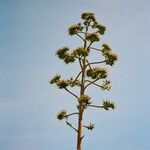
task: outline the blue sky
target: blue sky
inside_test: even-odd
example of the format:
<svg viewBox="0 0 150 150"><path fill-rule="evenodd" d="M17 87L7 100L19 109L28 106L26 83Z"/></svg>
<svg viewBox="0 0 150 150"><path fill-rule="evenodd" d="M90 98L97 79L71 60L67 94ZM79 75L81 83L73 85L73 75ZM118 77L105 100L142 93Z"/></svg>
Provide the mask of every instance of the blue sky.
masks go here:
<svg viewBox="0 0 150 150"><path fill-rule="evenodd" d="M119 60L115 66L110 70L110 78L112 82L112 91L102 93L94 88L89 91L97 103L105 98L115 99L117 106L117 110L108 112L101 110L91 110L87 112L85 122L89 122L94 121L96 127L93 132L84 131L86 136L82 147L86 150L97 150L101 149L106 150L150 150L150 145L149 141L150 137L150 91L149 93L150 75L149 65L150 47L150 1L148 0L89 0L75 0L77 1L63 0L59 1L53 0L0 0L0 93L0 149L3 150L61 150L71 150L76 148L76 139L74 131L64 125L63 122L56 121L56 112L63 108L68 108L68 112L74 110L74 102L68 94L49 85L48 81L55 73L61 73L65 76L73 75L78 69L76 64L67 67L55 57L55 50L63 46L68 46L72 48L80 45L79 40L68 36L67 31L68 26L74 23L81 21L80 17L83 12L88 11L94 12L98 20L107 26L107 31L102 41L110 44L113 50L119 54Z"/></svg>

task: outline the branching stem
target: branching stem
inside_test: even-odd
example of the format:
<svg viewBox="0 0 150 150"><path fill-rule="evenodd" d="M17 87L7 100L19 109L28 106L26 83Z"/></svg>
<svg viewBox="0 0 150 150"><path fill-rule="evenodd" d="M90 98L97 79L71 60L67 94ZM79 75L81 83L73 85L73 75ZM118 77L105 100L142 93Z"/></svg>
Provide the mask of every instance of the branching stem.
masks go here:
<svg viewBox="0 0 150 150"><path fill-rule="evenodd" d="M75 34L79 37L85 42L85 39L77 33Z"/></svg>
<svg viewBox="0 0 150 150"><path fill-rule="evenodd" d="M101 78L98 78L92 81L88 84L86 85L84 89L85 89L92 84L93 84Z"/></svg>
<svg viewBox="0 0 150 150"><path fill-rule="evenodd" d="M102 51L103 50L92 47L88 47L91 49L98 51Z"/></svg>
<svg viewBox="0 0 150 150"><path fill-rule="evenodd" d="M81 58L76 56L77 59L78 57L79 64L82 71L83 69L83 67L81 61L82 59Z"/></svg>
<svg viewBox="0 0 150 150"><path fill-rule="evenodd" d="M90 65L97 64L105 63L107 61L105 60L98 62L93 62L89 63Z"/></svg>
<svg viewBox="0 0 150 150"><path fill-rule="evenodd" d="M79 33L86 34L86 32L80 31L76 32Z"/></svg>
<svg viewBox="0 0 150 150"><path fill-rule="evenodd" d="M72 125L70 122L66 121L66 124L77 132L79 131L74 127Z"/></svg>
<svg viewBox="0 0 150 150"><path fill-rule="evenodd" d="M75 83L77 81L82 72L81 70L76 77L74 81Z"/></svg>
<svg viewBox="0 0 150 150"><path fill-rule="evenodd" d="M86 59L87 64L86 67L89 66L90 69L92 69L88 60Z"/></svg>
<svg viewBox="0 0 150 150"><path fill-rule="evenodd" d="M99 87L102 88L102 86L97 84L98 83L93 82L89 80L84 80L90 83Z"/></svg>
<svg viewBox="0 0 150 150"><path fill-rule="evenodd" d="M66 88L64 88L66 91L78 99L80 98L72 92Z"/></svg>
<svg viewBox="0 0 150 150"><path fill-rule="evenodd" d="M90 42L89 46L86 48L89 49L93 42Z"/></svg>
<svg viewBox="0 0 150 150"><path fill-rule="evenodd" d="M71 113L65 116L68 117L74 115L78 115L80 113L76 112L75 113Z"/></svg>
<svg viewBox="0 0 150 150"><path fill-rule="evenodd" d="M102 108L103 108L103 106L93 105L89 104L91 105L86 105L89 107Z"/></svg>

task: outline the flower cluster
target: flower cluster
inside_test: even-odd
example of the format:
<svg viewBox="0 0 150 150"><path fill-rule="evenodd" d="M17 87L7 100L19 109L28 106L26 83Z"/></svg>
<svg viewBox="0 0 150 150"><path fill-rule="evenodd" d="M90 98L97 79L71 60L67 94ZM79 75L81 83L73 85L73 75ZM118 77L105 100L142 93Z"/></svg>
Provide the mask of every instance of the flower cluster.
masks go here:
<svg viewBox="0 0 150 150"><path fill-rule="evenodd" d="M107 44L104 44L103 43L102 48L103 46L102 53L105 58L105 60L106 64L112 66L118 58L117 54L113 53L111 49Z"/></svg>
<svg viewBox="0 0 150 150"><path fill-rule="evenodd" d="M83 28L80 23L76 24L75 24L69 27L68 32L70 36L71 34L71 36L75 34L79 31L82 31Z"/></svg>
<svg viewBox="0 0 150 150"><path fill-rule="evenodd" d="M91 123L87 126L83 126L89 130L93 130L95 126L95 125Z"/></svg>
<svg viewBox="0 0 150 150"><path fill-rule="evenodd" d="M92 27L92 28L96 28L98 31L97 32L101 35L103 35L105 33L106 29L106 27L102 25L97 23L98 22L94 22L94 23Z"/></svg>
<svg viewBox="0 0 150 150"><path fill-rule="evenodd" d="M107 77L107 70L104 68L98 67L93 68L91 70L91 68L87 70L86 74L87 76L92 78L93 79L97 79L98 78L103 79Z"/></svg>
<svg viewBox="0 0 150 150"><path fill-rule="evenodd" d="M108 80L104 80L101 86L101 89L104 90L110 90L111 86L110 83L112 83Z"/></svg>
<svg viewBox="0 0 150 150"><path fill-rule="evenodd" d="M79 47L75 49L74 48L73 54L76 56L80 56L78 57L82 56L80 57L84 56L88 56L89 52L89 49L87 48Z"/></svg>
<svg viewBox="0 0 150 150"><path fill-rule="evenodd" d="M73 54L68 53L69 49L68 47L64 47L62 48L57 50L56 55L61 59L63 59L66 64L71 63L75 61L75 59L73 55Z"/></svg>
<svg viewBox="0 0 150 150"><path fill-rule="evenodd" d="M118 58L117 54L111 52L107 53L108 54L104 57L106 58L106 64L111 66L114 65L115 62Z"/></svg>
<svg viewBox="0 0 150 150"><path fill-rule="evenodd" d="M74 62L75 60L74 56L71 54L67 53L65 57L64 61L66 64Z"/></svg>
<svg viewBox="0 0 150 150"><path fill-rule="evenodd" d="M95 17L93 13L89 12L85 12L87 13L83 13L81 17L84 21L85 19L84 24L86 26L90 26L94 29L97 29L96 33L100 33L98 34L103 35L105 33L106 27L102 25L97 22Z"/></svg>
<svg viewBox="0 0 150 150"><path fill-rule="evenodd" d="M95 21L96 20L94 14L90 12L86 12L82 14L81 17L83 20L90 21Z"/></svg>
<svg viewBox="0 0 150 150"><path fill-rule="evenodd" d="M68 50L69 52L69 48L68 47L64 47L59 49L58 49L56 53L56 54L60 59L64 59L66 56Z"/></svg>
<svg viewBox="0 0 150 150"><path fill-rule="evenodd" d="M76 86L80 86L80 81L79 80L75 80L72 78L68 79L70 80L65 80L68 82L69 86L73 87Z"/></svg>
<svg viewBox="0 0 150 150"><path fill-rule="evenodd" d="M89 33L86 37L87 40L91 42L98 42L99 40L99 35L96 33Z"/></svg>
<svg viewBox="0 0 150 150"><path fill-rule="evenodd" d="M87 95L81 95L81 97L79 99L79 103L85 104L86 105L90 104L90 100L91 98Z"/></svg>
<svg viewBox="0 0 150 150"><path fill-rule="evenodd" d="M61 76L60 75L56 75L50 80L50 84L54 84L58 82L60 80Z"/></svg>
<svg viewBox="0 0 150 150"><path fill-rule="evenodd" d="M68 85L69 87L69 83L65 80L58 80L60 81L56 81L58 82L56 83L60 90L61 89L65 89Z"/></svg>
<svg viewBox="0 0 150 150"><path fill-rule="evenodd" d="M109 110L109 108L114 109L115 107L115 106L114 102L113 102L106 100L107 101L103 101L103 107L105 110Z"/></svg>
<svg viewBox="0 0 150 150"><path fill-rule="evenodd" d="M58 112L57 117L57 119L62 120L63 119L67 119L67 114L66 110L61 110L63 111Z"/></svg>
<svg viewBox="0 0 150 150"><path fill-rule="evenodd" d="M79 80L75 80L72 78L71 78L67 80L63 80L59 79L62 77L60 75L56 75L50 80L50 84L55 84L60 88L58 89L63 89L67 87L68 86L72 87L76 86L80 86L80 81Z"/></svg>

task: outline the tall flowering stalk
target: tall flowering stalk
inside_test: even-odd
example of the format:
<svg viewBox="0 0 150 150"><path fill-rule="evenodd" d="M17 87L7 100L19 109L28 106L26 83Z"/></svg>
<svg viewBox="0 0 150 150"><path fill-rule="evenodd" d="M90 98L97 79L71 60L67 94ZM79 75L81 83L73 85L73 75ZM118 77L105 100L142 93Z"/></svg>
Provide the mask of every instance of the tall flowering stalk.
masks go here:
<svg viewBox="0 0 150 150"><path fill-rule="evenodd" d="M93 130L95 126L92 122L88 125L85 125L83 121L84 113L86 109L90 108L99 108L103 109L107 111L110 109L114 109L115 105L113 101L107 100L103 100L101 105L97 105L93 104L92 99L87 93L86 90L92 86L96 86L102 90L110 90L111 86L111 82L107 79L108 77L108 72L106 68L100 66L101 64L106 65L113 66L116 61L117 61L118 57L112 50L109 45L105 44L105 43L100 45L99 48L94 47L93 44L99 42L101 37L105 34L106 27L100 23L98 23L93 13L89 12L86 12L81 15L83 22L81 23L75 24L69 27L68 32L70 36L76 36L83 41L83 45L72 50L67 47L60 48L56 52L56 56L67 64L70 64L77 61L80 67L79 73L76 76L66 80L61 78L61 75L56 75L50 80L50 84L54 84L60 89L64 90L70 94L75 98L77 104L77 108L76 112L69 113L65 110L58 111L57 118L60 120L65 120L67 126L71 127L77 134L77 150L82 150L82 141L84 137L83 132L83 127L89 130ZM95 50L98 54L103 56L103 60L89 61L89 55ZM75 126L69 121L69 117L76 116L78 120L78 124ZM80 92L76 94L72 92L71 88L78 88Z"/></svg>

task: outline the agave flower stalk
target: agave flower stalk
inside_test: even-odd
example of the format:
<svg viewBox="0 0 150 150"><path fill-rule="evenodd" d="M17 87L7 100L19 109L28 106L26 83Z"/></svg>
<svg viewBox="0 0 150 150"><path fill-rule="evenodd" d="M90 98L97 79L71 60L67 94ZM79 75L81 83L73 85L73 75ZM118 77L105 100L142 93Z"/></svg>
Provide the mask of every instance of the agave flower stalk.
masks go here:
<svg viewBox="0 0 150 150"><path fill-rule="evenodd" d="M80 69L78 73L74 77L70 77L70 79L62 79L62 76L57 74L50 80L50 84L54 84L60 89L65 90L68 94L72 95L76 102L77 106L75 112L69 113L64 109L60 111L57 115L57 119L61 120L65 120L67 126L73 129L76 133L77 141L76 146L76 150L82 150L82 143L84 136L85 138L84 132L84 128L89 130L93 130L96 124L90 123L89 125L85 125L83 121L84 114L87 108L98 108L108 111L111 109L115 109L115 102L108 100L103 100L101 105L94 105L93 98L89 96L87 92L87 88L94 86L98 87L101 91L107 90L109 91L111 87L111 83L108 77L108 71L105 66L109 65L110 66L114 65L118 58L117 54L113 52L109 45L105 43L99 46L99 48L93 46L94 42L98 43L100 41L106 30L106 27L100 23L98 23L93 12L86 12L81 15L83 22L75 24L69 27L68 32L70 36L77 36L83 43L83 44L73 49L66 47L61 48L56 51L56 56L60 59L66 64L71 64L77 61ZM103 60L92 60L94 61L89 60L89 55L95 51L99 55L103 56ZM78 123L75 125L72 124L69 119L71 117L76 117ZM73 93L72 88L79 89L79 94ZM100 65L103 64L103 66Z"/></svg>

